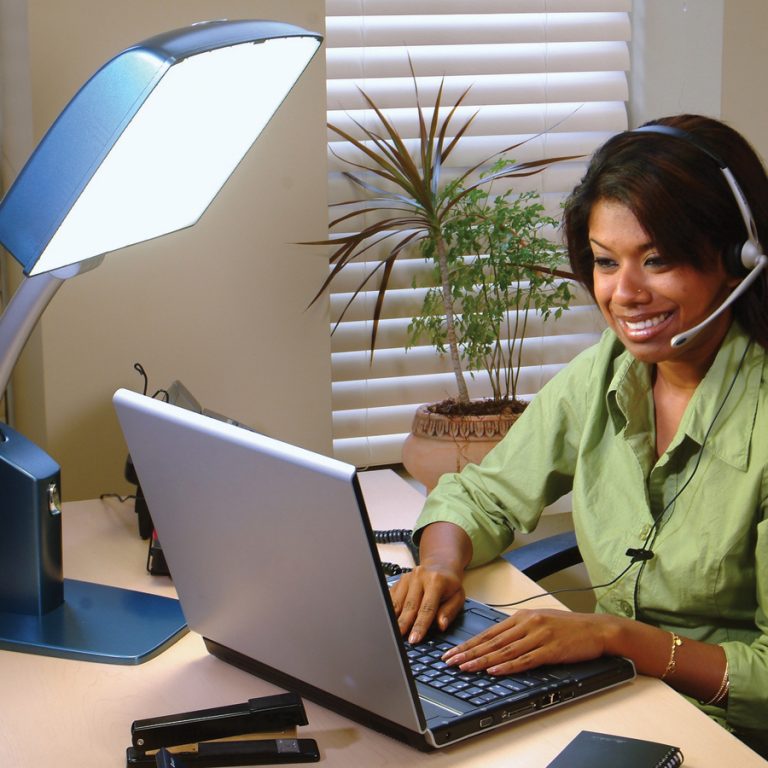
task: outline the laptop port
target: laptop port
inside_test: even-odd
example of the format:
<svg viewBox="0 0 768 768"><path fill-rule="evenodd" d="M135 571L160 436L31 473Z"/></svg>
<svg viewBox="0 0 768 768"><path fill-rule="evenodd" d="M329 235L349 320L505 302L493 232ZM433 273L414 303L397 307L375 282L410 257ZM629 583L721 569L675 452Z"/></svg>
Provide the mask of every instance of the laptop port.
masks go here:
<svg viewBox="0 0 768 768"><path fill-rule="evenodd" d="M493 724L493 716L488 716L480 719L479 724L480 728L487 728Z"/></svg>
<svg viewBox="0 0 768 768"><path fill-rule="evenodd" d="M507 708L501 711L500 718L502 722L514 718L520 717L530 712L535 711L536 707L533 702L526 702L521 705L522 706Z"/></svg>
<svg viewBox="0 0 768 768"><path fill-rule="evenodd" d="M539 699L539 707L544 708L561 702L562 699L560 691L553 691L545 694Z"/></svg>

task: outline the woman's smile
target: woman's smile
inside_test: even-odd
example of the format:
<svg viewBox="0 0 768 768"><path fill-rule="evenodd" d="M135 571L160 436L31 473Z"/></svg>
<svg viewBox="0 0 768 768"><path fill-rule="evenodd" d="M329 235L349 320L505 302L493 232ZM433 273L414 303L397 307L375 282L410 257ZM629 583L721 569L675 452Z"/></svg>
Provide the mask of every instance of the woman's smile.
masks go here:
<svg viewBox="0 0 768 768"><path fill-rule="evenodd" d="M605 319L633 356L646 362L657 363L672 359L683 360L689 357L698 360L716 350L730 323L730 313L725 313L695 340L678 350L671 346L672 337L698 324L718 306L738 280L727 275L723 267L705 272L686 264L672 262L660 253L631 210L621 203L611 200L600 200L593 206L589 221L589 236L594 258L593 274L595 299Z"/></svg>
<svg viewBox="0 0 768 768"><path fill-rule="evenodd" d="M663 312L648 317L644 315L621 317L616 317L616 322L622 326L625 336L635 341L640 342L649 339L658 334L663 332L665 325L674 314L671 312Z"/></svg>

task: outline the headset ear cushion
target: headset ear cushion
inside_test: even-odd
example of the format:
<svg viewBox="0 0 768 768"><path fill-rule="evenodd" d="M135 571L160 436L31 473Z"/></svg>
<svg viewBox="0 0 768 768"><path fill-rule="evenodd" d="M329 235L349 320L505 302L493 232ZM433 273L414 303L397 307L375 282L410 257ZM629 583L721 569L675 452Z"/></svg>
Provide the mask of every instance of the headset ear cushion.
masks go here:
<svg viewBox="0 0 768 768"><path fill-rule="evenodd" d="M750 266L754 259L751 252L755 247L748 241L735 245L729 246L725 249L724 256L724 265L728 274L733 276L742 278L749 272Z"/></svg>

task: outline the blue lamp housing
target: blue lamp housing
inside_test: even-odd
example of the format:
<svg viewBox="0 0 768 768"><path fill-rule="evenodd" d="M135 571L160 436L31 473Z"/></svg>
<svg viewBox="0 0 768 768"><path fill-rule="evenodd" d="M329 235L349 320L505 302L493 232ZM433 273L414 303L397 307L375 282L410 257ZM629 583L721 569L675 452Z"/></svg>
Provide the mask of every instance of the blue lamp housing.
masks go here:
<svg viewBox="0 0 768 768"><path fill-rule="evenodd" d="M0 203L0 242L22 266L25 277L0 318L0 392L4 391L17 360L38 319L63 281L98 265L106 253L195 224L276 111L321 44L322 36L282 22L242 20L205 22L153 37L121 52L88 80L52 125ZM63 578L61 543L60 470L47 454L10 427L0 427L0 648L114 663L139 663L157 654L187 630L178 600Z"/></svg>

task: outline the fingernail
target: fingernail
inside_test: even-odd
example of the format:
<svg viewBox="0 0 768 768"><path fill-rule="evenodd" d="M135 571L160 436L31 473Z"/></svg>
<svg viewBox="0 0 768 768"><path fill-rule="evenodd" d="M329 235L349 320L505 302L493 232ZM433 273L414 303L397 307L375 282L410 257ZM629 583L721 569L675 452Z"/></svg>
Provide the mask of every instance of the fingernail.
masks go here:
<svg viewBox="0 0 768 768"><path fill-rule="evenodd" d="M408 641L411 645L416 644L419 642L419 634L415 631L414 631L409 635Z"/></svg>

